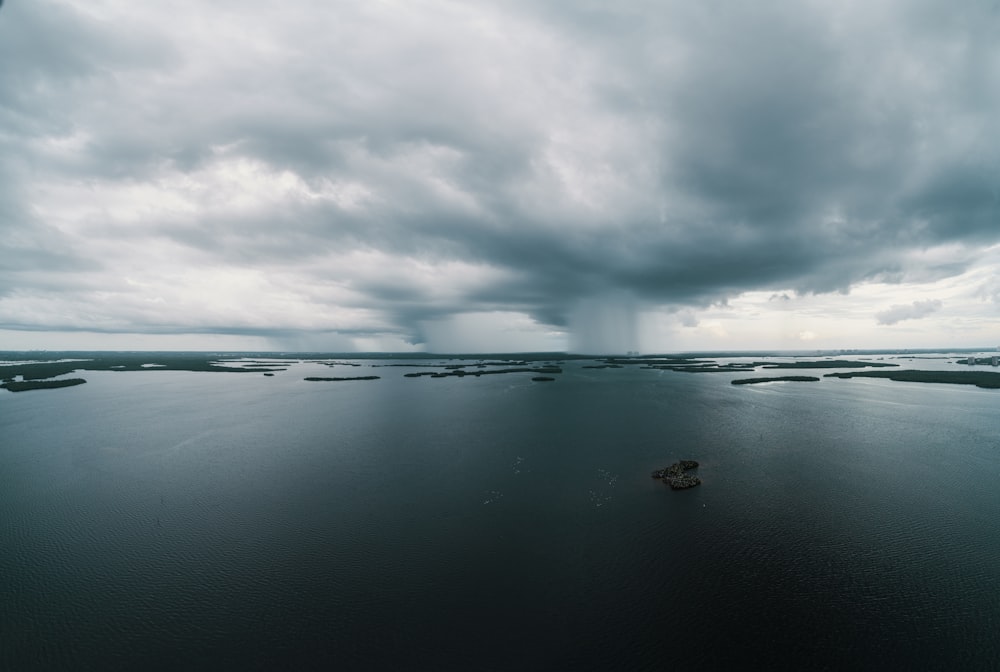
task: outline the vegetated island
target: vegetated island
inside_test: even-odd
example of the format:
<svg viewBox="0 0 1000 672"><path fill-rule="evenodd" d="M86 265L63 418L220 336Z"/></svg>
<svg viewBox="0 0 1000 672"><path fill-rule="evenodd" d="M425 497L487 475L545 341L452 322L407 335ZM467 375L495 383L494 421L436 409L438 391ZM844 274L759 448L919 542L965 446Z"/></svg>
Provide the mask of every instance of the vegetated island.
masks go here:
<svg viewBox="0 0 1000 672"><path fill-rule="evenodd" d="M821 378L810 376L777 376L775 377L765 377L740 379L732 380L730 384L737 385L741 385L774 382L818 382Z"/></svg>
<svg viewBox="0 0 1000 672"><path fill-rule="evenodd" d="M981 388L992 389L1000 389L1000 373L984 371L935 371L913 370L902 370L900 371L876 371L846 372L825 374L824 377L849 378L857 377L886 378L894 381L974 385Z"/></svg>
<svg viewBox="0 0 1000 672"><path fill-rule="evenodd" d="M18 392L42 389L51 389L67 387L83 384L87 382L84 378L73 378L71 379L49 380L35 380L13 381L4 382L0 387L8 390L12 392Z"/></svg>
<svg viewBox="0 0 1000 672"><path fill-rule="evenodd" d="M374 368L381 367L399 367L422 368L439 368L451 370L463 369L469 367L475 367L479 368L494 367L526 366L530 363L526 360L503 360L501 361L484 361L466 362L455 364L407 363L375 364L369 365ZM545 366L555 366L551 363L546 363Z"/></svg>
<svg viewBox="0 0 1000 672"><path fill-rule="evenodd" d="M866 361L834 360L821 360L815 361L775 362L754 362L754 366L760 366L767 369L792 369L807 368L811 369L820 368L837 368L898 367L898 364L880 362Z"/></svg>
<svg viewBox="0 0 1000 672"><path fill-rule="evenodd" d="M370 380L375 380L380 379L380 376L362 376L360 377L307 377L303 379L306 381L316 382L335 381L347 381Z"/></svg>
<svg viewBox="0 0 1000 672"><path fill-rule="evenodd" d="M532 378L532 381L539 382L548 382L555 381L556 379L552 377L542 376L537 376Z"/></svg>
<svg viewBox="0 0 1000 672"><path fill-rule="evenodd" d="M715 364L714 360L698 359L694 359L686 357L658 356L642 358L635 357L625 358L610 357L599 360L605 365L625 366L623 365L646 367L665 365L674 366L674 365L697 364Z"/></svg>
<svg viewBox="0 0 1000 672"><path fill-rule="evenodd" d="M899 366L895 364L866 361L830 360L783 362L761 361L721 364L711 360L679 360L672 362L656 364L653 360L645 360L649 362L642 368L699 373L738 372L753 372L758 367L766 369L797 369L842 368L890 367ZM767 382L764 378L754 382ZM779 380L775 378L769 380Z"/></svg>
<svg viewBox="0 0 1000 672"><path fill-rule="evenodd" d="M755 370L754 365L730 364L720 364L710 363L711 364L691 365L666 365L648 366L643 368L648 369L667 370L683 372L696 373L729 372L751 372Z"/></svg>
<svg viewBox="0 0 1000 672"><path fill-rule="evenodd" d="M31 360L24 362L0 363L0 379L8 379L20 374L25 381L47 379L80 371L173 371L255 373L286 370L279 365L264 369L263 365L251 367L229 366L217 353L129 352L62 351L41 354L29 352L10 352L16 359Z"/></svg>
<svg viewBox="0 0 1000 672"><path fill-rule="evenodd" d="M701 484L701 478L685 473L700 466L698 462L693 460L681 460L663 469L652 471L652 477L661 480L675 490L691 488Z"/></svg>
<svg viewBox="0 0 1000 672"><path fill-rule="evenodd" d="M308 360L308 363L321 364L330 367L339 366L343 366L360 367L363 365L355 362L343 361L335 361L313 360Z"/></svg>
<svg viewBox="0 0 1000 672"><path fill-rule="evenodd" d="M478 377L486 375L491 375L511 373L532 373L545 375L560 374L563 370L557 366L543 366L543 367L495 369L491 370L480 370L468 371L461 369L451 369L444 371L428 371L408 373L404 374L404 377L411 378L417 378L425 376L433 378L458 377Z"/></svg>
<svg viewBox="0 0 1000 672"><path fill-rule="evenodd" d="M602 365L582 367L586 368L621 368L625 365L632 365L644 369L681 371L688 372L714 372L737 371L754 371L754 365L741 363L720 364L714 360L677 357L658 356L650 358L608 358L604 360Z"/></svg>

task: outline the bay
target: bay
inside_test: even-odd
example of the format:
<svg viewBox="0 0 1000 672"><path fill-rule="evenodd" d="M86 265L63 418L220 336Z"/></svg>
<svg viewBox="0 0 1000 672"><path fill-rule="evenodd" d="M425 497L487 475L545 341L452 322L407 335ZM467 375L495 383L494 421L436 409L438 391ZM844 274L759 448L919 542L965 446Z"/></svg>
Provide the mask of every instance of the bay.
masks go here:
<svg viewBox="0 0 1000 672"><path fill-rule="evenodd" d="M553 383L532 383L529 373L436 379L403 377L416 369L370 366L391 361L364 360L359 367L300 362L274 375L169 371L89 372L79 387L0 395L0 669L461 669L465 670L660 669L669 665L802 667L812 669L988 669L1000 663L1000 529L995 522L1000 506L1000 392L975 388L869 379L731 386L738 373L690 373L627 368L594 370L571 360ZM673 492L648 474L678 459L697 459L702 486ZM306 382L304 377L380 375L372 381Z"/></svg>

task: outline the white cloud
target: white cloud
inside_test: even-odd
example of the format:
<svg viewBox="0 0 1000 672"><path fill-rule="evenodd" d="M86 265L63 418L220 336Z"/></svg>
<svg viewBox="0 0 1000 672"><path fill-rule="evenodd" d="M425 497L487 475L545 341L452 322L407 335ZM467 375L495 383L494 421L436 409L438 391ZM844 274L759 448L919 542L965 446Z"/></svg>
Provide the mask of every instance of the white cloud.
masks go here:
<svg viewBox="0 0 1000 672"><path fill-rule="evenodd" d="M921 301L915 301L907 305L894 305L887 309L876 314L876 318L879 324L884 325L892 325L905 320L909 320L920 319L940 310L943 305L941 301L937 299L929 299Z"/></svg>

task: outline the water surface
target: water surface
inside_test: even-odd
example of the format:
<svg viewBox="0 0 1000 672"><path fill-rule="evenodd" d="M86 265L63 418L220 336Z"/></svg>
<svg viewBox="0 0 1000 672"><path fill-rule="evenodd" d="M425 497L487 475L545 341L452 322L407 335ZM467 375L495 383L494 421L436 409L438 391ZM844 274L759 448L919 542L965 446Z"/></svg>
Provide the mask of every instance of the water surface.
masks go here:
<svg viewBox="0 0 1000 672"><path fill-rule="evenodd" d="M868 379L730 386L739 373L695 374L632 368L593 370L569 361L555 383L532 383L530 373L438 379L402 377L408 368L330 367L302 362L274 375L166 371L88 372L86 386L0 396L0 669L520 669L660 669L671 664L792 665L814 669L988 669L1000 663L1000 528L995 522L1000 506L1000 393L991 390ZM648 474L680 458L699 459L702 487L673 493ZM306 382L304 376L382 375L376 381Z"/></svg>

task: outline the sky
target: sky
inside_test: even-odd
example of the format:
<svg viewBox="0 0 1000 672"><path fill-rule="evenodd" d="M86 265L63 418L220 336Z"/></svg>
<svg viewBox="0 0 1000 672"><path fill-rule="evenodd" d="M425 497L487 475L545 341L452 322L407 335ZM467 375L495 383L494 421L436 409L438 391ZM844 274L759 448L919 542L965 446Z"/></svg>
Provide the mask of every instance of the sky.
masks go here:
<svg viewBox="0 0 1000 672"><path fill-rule="evenodd" d="M285 0L175 0L171 2L8 0L0 8L0 349L117 349L488 352L565 350L591 353L782 349L996 347L1000 341L1000 0L771 1L592 0Z"/></svg>

